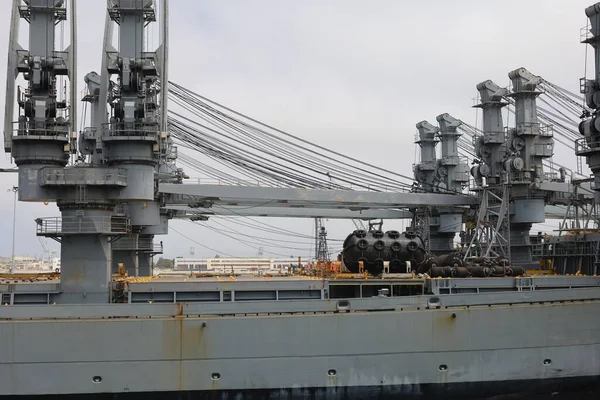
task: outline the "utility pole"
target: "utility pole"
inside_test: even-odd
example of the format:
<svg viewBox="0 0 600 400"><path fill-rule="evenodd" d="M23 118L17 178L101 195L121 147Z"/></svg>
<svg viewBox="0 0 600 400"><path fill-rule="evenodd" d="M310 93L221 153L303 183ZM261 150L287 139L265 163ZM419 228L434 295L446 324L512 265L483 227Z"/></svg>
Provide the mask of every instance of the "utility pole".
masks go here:
<svg viewBox="0 0 600 400"><path fill-rule="evenodd" d="M12 241L12 246L11 261L10 274L14 274L15 272L15 241L16 219L16 211L17 197L18 187L13 185L12 189L7 190L10 192L11 190L14 194L13 199L13 218Z"/></svg>

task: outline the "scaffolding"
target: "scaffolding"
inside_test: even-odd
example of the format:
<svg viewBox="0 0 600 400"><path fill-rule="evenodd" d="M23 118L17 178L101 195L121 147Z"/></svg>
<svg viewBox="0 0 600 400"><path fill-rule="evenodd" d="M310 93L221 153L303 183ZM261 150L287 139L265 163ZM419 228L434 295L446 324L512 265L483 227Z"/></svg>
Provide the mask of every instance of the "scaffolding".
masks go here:
<svg viewBox="0 0 600 400"><path fill-rule="evenodd" d="M475 257L494 258L503 257L510 260L510 238L509 185L499 185L501 186L487 187L483 188L481 195L481 202L475 226L465 253L465 259L469 257Z"/></svg>

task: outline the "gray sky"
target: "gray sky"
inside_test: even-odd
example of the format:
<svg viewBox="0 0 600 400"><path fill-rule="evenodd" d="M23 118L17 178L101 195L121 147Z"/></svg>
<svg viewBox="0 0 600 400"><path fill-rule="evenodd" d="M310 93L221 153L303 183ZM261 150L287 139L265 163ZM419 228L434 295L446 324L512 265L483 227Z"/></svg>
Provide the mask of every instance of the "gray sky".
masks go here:
<svg viewBox="0 0 600 400"><path fill-rule="evenodd" d="M223 104L306 139L410 176L415 156L413 141L416 123L425 119L435 123L435 115L445 112L475 125L476 117L473 108L477 83L490 78L503 87L509 83L507 72L522 66L554 83L577 93L584 70L585 46L579 43L580 28L586 24L584 10L592 1L573 0L433 1L333 0L275 1L170 0L170 79ZM206 249L202 245L233 255L256 255L259 244L247 245L189 222L175 221L171 226L200 243L194 243L174 232L156 239L164 241L166 257L187 256L191 245L198 256L214 256L215 251ZM99 71L106 1L80 0L78 6L79 90L83 89L83 75L92 70ZM18 203L16 254L41 255L42 251L34 232L34 217L60 215L55 205ZM11 255L12 193L7 192L16 182L16 174L0 174L0 225L0 255ZM308 254L313 245L309 238L289 238L240 226L233 221L217 221L247 235L290 240L285 249L263 245L267 257L269 252L289 255ZM0 0L4 11L0 16L0 66L6 65L10 0ZM312 220L261 219L269 224L309 236L313 233ZM355 227L350 221L329 221L330 237L341 239ZM573 167L576 159L563 150L554 157L560 163ZM385 224L386 229L403 229L401 221L390 221ZM1 167L10 167L11 159L4 155ZM6 71L0 69L0 81L4 86ZM339 241L329 245L339 249Z"/></svg>

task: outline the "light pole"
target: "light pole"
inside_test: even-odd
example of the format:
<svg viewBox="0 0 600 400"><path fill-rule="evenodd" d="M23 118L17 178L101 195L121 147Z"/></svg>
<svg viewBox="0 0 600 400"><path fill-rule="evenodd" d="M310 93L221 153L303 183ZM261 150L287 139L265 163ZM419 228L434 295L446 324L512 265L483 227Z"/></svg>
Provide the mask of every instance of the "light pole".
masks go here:
<svg viewBox="0 0 600 400"><path fill-rule="evenodd" d="M11 262L10 273L13 274L15 273L15 259L14 261L15 253L15 240L16 218L16 211L17 197L18 187L13 185L12 189L7 190L13 192L14 194L13 215L13 219L12 242L12 249Z"/></svg>

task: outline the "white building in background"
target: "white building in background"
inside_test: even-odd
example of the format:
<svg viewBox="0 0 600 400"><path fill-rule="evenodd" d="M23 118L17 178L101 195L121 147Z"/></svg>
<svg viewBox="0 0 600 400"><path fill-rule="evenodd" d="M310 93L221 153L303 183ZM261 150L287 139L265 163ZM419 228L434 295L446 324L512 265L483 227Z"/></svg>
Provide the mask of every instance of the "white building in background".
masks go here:
<svg viewBox="0 0 600 400"><path fill-rule="evenodd" d="M38 259L34 257L28 256L14 256L14 268L16 272L31 271L48 271L52 268L45 263L43 259ZM11 267L12 261L11 257L0 257L0 269L8 271Z"/></svg>
<svg viewBox="0 0 600 400"><path fill-rule="evenodd" d="M56 257L54 257L53 259L52 257L51 269L54 271L60 271L61 266L61 262L60 258Z"/></svg>
<svg viewBox="0 0 600 400"><path fill-rule="evenodd" d="M174 270L201 271L207 271L207 259L187 258L181 258L179 257L174 259Z"/></svg>
<svg viewBox="0 0 600 400"><path fill-rule="evenodd" d="M207 259L191 258L178 258L174 259L174 270L183 271L182 270L212 273L230 273L234 274L268 272L287 272L288 267L298 264L298 258L280 259L276 259L253 257L212 258ZM305 261L300 263L304 265L308 265Z"/></svg>

